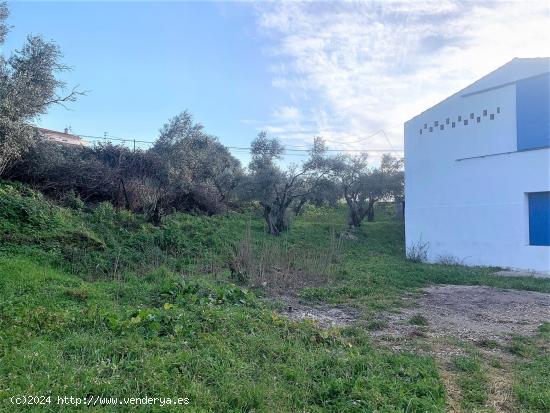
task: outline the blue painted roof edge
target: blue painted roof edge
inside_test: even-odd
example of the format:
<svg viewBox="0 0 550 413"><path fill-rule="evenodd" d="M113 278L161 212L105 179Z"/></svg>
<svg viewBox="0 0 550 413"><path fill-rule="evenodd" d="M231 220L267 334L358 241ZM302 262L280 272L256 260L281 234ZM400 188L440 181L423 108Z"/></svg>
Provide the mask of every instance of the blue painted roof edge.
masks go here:
<svg viewBox="0 0 550 413"><path fill-rule="evenodd" d="M463 92L467 89L473 86L477 83L493 75L507 66L518 60L546 59L550 62L550 57L530 58L520 58L516 57L508 62L500 66L486 75L480 78L446 98L432 106L426 109L417 115L404 122L406 126L406 124L423 115L429 111L451 99L458 96L465 97L476 94L485 92L514 84L518 81L529 78L540 76L550 72L550 67L547 68L547 71L523 78L495 86L490 88L486 88L482 90L468 93L464 94Z"/></svg>

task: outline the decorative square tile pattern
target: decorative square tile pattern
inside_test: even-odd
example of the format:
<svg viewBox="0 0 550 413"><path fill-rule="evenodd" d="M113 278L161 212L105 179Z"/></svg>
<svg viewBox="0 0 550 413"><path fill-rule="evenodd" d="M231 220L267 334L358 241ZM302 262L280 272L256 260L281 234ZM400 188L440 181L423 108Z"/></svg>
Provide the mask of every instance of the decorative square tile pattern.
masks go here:
<svg viewBox="0 0 550 413"><path fill-rule="evenodd" d="M451 128L456 128L457 124L461 123L465 126L470 124L469 120L474 120L475 118L476 123L481 123L481 118L488 116L490 120L495 120L495 113L489 113L489 109L484 109L477 115L473 112L469 113L469 114L465 120L462 115L457 115L457 121L451 121L451 118L448 117L441 121L437 120L433 121L433 126L428 127L428 123L424 123L422 128L419 129L419 134L423 134L423 130L429 130L429 132L434 132L438 126L440 131L445 130L445 125L450 125ZM501 107L500 106L496 107L496 114L501 113Z"/></svg>

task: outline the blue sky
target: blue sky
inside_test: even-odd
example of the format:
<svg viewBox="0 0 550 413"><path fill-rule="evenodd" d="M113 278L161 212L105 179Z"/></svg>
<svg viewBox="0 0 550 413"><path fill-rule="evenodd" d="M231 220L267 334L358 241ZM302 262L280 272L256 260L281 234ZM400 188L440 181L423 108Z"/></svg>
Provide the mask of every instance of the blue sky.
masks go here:
<svg viewBox="0 0 550 413"><path fill-rule="evenodd" d="M40 34L57 42L64 53L64 61L74 69L63 77L69 85L78 85L90 93L71 106L71 112L59 107L53 109L39 121L41 126L59 130L70 125L76 133L100 135L107 131L111 136L136 137L146 140L153 140L162 124L182 110L188 109L206 127L207 131L220 137L223 142L246 147L257 131L243 119L260 119L274 107L284 102L284 93L271 85L267 57L261 52L263 45L254 32L253 9L236 4L229 6L219 3L48 3L10 3L11 15L9 22L14 26L5 45L7 49L18 48L28 33Z"/></svg>
<svg viewBox="0 0 550 413"><path fill-rule="evenodd" d="M313 136L322 134L333 148L372 149L374 158L382 150L403 147L403 122L515 57L549 56L550 43L548 31L549 5L543 1L512 2L438 1L331 2L171 2L157 3L135 2L10 2L12 30L3 49L4 54L21 46L27 33L39 34L58 43L65 54L64 61L74 69L62 77L69 83L91 91L68 110L56 107L38 121L41 126L60 130L69 125L77 133L153 140L164 122L185 108L226 146L247 146L259 130L266 129L289 145L303 146L312 141Z"/></svg>

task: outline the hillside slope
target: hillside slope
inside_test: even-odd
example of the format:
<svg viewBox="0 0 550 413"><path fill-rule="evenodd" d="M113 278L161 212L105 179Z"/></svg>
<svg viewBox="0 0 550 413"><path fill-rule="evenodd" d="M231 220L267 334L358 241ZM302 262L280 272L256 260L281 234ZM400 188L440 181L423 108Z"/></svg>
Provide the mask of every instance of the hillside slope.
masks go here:
<svg viewBox="0 0 550 413"><path fill-rule="evenodd" d="M225 281L215 281L206 276L183 276L167 268L190 265L180 257L185 250L190 256L212 250L212 260L219 259L223 237L233 237L239 227L243 229L246 217L233 216L213 218L186 216L172 217L162 229L151 227L136 217L101 205L92 212L75 211L54 206L27 188L4 184L0 199L2 246L0 262L0 394L2 411L14 411L18 408L7 401L13 395L51 395L50 411L58 411L57 396L153 397L189 398L191 411L286 411L307 410L360 411L370 409L400 410L408 405L423 410L441 410L444 403L443 389L432 361L412 356L381 353L372 349L365 334L360 331L321 331L311 324L289 322L279 317L264 305L248 290ZM151 411L151 406L140 406L141 411ZM74 406L63 406L68 411L78 408ZM20 411L29 411L27 406L19 406ZM118 408L124 411L132 409L124 405Z"/></svg>
<svg viewBox="0 0 550 413"><path fill-rule="evenodd" d="M367 225L354 239L339 241L336 247L334 234L344 226L343 211L313 209L297 219L290 233L276 240L263 233L263 222L250 211L214 217L174 214L158 229L137 216L102 204L91 210L62 208L24 186L3 182L0 187L0 411L79 411L83 406L57 404L59 396L78 397L81 403L97 403L96 411L113 411L113 407L101 404L95 397L117 398L117 411L180 411L182 406L130 406L125 398L161 397L188 398L190 411L332 411L336 412L355 411L445 411L445 391L433 358L410 353L395 353L372 345L366 329L359 327L320 329L312 322L292 322L274 312L272 307L257 297L273 290L246 287L249 277L235 277L231 264L242 249L244 239L261 253L277 249L279 258L292 256L293 261L314 265L317 251L335 251L326 280L310 283L308 278L294 293L307 300L341 303L361 309L366 320L377 310L396 306L402 293L432 283L485 284L550 292L550 283L539 280L490 277L491 270L409 263L403 256L401 223L385 221ZM52 396L40 406L14 405L10 401L11 396ZM306 267L292 266L297 278L306 273Z"/></svg>

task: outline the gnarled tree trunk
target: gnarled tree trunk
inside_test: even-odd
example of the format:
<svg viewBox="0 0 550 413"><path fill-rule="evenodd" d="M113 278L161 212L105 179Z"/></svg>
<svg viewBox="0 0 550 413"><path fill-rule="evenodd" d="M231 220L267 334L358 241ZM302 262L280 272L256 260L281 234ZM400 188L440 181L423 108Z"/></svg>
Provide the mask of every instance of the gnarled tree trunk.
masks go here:
<svg viewBox="0 0 550 413"><path fill-rule="evenodd" d="M370 200L368 201L367 212L367 221L369 222L373 222L375 217L374 210L375 200Z"/></svg>
<svg viewBox="0 0 550 413"><path fill-rule="evenodd" d="M263 208L263 216L267 226L267 232L272 235L278 236L287 229L286 213L288 209L288 204L285 203L284 205L277 205L273 206L268 204L262 204Z"/></svg>

